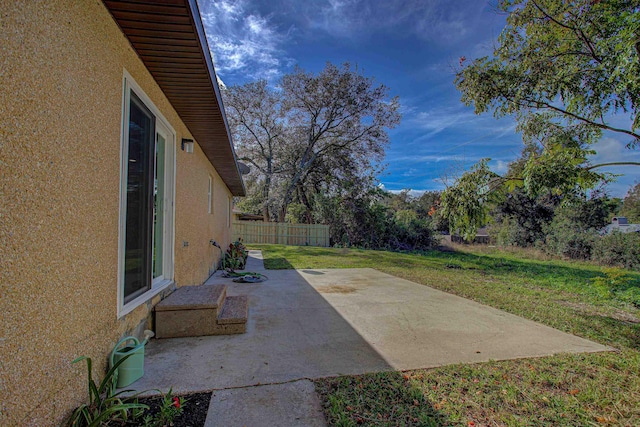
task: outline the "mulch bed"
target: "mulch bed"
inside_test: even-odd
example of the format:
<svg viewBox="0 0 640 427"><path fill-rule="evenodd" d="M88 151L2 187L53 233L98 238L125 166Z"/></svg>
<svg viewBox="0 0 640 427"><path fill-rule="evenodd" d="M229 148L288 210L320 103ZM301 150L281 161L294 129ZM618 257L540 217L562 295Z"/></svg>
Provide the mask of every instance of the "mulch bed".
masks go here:
<svg viewBox="0 0 640 427"><path fill-rule="evenodd" d="M178 417L174 420L173 427L203 427L205 422L212 393L207 391L206 393L195 393L181 396L186 400L183 406L184 410L182 415ZM149 405L151 414L158 413L162 397L160 396L154 396L156 397L140 398L138 403Z"/></svg>

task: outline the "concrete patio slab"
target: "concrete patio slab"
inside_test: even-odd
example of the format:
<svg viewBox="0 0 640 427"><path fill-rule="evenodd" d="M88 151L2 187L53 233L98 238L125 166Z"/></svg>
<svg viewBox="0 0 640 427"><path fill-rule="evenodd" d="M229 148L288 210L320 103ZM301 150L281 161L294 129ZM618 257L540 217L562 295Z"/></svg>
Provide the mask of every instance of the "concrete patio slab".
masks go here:
<svg viewBox="0 0 640 427"><path fill-rule="evenodd" d="M260 427L322 427L327 426L325 420L319 399L315 392L315 387L309 379L281 384L259 386L215 391L212 395L205 427L241 427L245 426Z"/></svg>
<svg viewBox="0 0 640 427"><path fill-rule="evenodd" d="M256 284L240 284L215 276L208 283L226 283L229 295L249 295L249 320L246 334L233 336L218 336L154 340L146 347L145 376L131 386L138 390L173 388L174 392L187 392L286 382L299 379L382 371L427 368L449 364L541 356L559 353L592 352L612 350L607 347L504 312L478 303L370 269L342 269L338 270L291 270L267 271L270 280Z"/></svg>

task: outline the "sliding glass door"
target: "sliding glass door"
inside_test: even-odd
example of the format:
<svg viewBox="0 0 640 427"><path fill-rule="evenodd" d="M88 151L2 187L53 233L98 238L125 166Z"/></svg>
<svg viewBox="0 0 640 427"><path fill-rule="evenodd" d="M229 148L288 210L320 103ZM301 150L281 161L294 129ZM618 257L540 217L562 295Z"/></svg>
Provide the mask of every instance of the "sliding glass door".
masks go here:
<svg viewBox="0 0 640 427"><path fill-rule="evenodd" d="M123 207L121 214L121 220L124 226L121 234L122 304L125 306L147 292L172 280L173 270L173 202L174 180L175 134L163 121L158 118L158 113L148 99L144 100L125 84L125 126L123 150L123 167L126 172L123 176L123 191L127 194L121 200ZM129 304L137 305L140 301Z"/></svg>
<svg viewBox="0 0 640 427"><path fill-rule="evenodd" d="M150 289L151 285L151 261L148 255L152 246L154 184L155 142L155 117L132 91L130 98L129 113L130 111L129 126L127 176L125 260L125 279L124 289L125 303Z"/></svg>

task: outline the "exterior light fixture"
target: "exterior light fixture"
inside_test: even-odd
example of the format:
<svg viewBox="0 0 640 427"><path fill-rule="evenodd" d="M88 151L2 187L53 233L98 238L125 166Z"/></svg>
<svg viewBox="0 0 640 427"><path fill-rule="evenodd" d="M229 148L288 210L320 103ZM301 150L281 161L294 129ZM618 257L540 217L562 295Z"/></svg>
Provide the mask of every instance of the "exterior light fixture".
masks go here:
<svg viewBox="0 0 640 427"><path fill-rule="evenodd" d="M250 167L244 163L241 162L237 162L239 171L240 171L241 175L245 175L250 173Z"/></svg>
<svg viewBox="0 0 640 427"><path fill-rule="evenodd" d="M193 153L194 147L194 141L191 139L182 138L181 143L181 149L187 153Z"/></svg>

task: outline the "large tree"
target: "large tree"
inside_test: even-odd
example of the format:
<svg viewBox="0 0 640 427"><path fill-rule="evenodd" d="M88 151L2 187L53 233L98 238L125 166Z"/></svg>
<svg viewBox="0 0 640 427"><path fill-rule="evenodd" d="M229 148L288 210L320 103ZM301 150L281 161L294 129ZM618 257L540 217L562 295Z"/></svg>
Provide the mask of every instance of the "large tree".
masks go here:
<svg viewBox="0 0 640 427"><path fill-rule="evenodd" d="M309 73L297 67L293 73L285 75L274 89L270 89L266 81L231 87L226 91L225 100L233 133L241 158L253 166L252 185L249 189L251 198L261 200L263 216L273 219L276 215L269 209L277 206L277 220L284 221L290 204L295 203L295 210L299 211L300 205L306 206L306 220L312 220L313 195L320 193L327 195L338 194L341 187L358 185L366 189L374 185L374 176L388 141L387 129L396 126L400 120L398 99L389 97L388 88L383 85L375 85L373 80L347 64L339 67L329 63L317 74ZM295 216L300 219L298 211Z"/></svg>
<svg viewBox="0 0 640 427"><path fill-rule="evenodd" d="M636 223L640 223L640 183L634 184L634 186L630 188L625 198L624 197L623 207L620 214L627 217L630 222Z"/></svg>
<svg viewBox="0 0 640 427"><path fill-rule="evenodd" d="M500 183L510 186L522 186L532 196L545 192L575 195L613 177L598 172L598 168L610 164L591 164L590 155L595 154L592 145L606 131L621 135L627 142L627 149L637 149L640 139L640 6L637 1L613 0L498 0L497 8L507 14L507 24L500 35L493 56L476 59L457 72L455 82L466 105L473 105L477 114L491 111L496 117L515 116L525 144L523 168L518 176L501 177L488 175L486 163L480 165L447 191L443 198L445 210L450 212L455 224L468 217L466 234L472 234L487 212L485 190L506 190ZM615 162L619 164L639 166L638 162ZM481 178L474 187L472 180L473 176Z"/></svg>
<svg viewBox="0 0 640 427"><path fill-rule="evenodd" d="M286 121L279 93L269 87L266 80L253 82L240 86L232 86L223 90L223 94L229 122L233 135L235 145L239 155L239 159L250 164L252 172L248 180L251 202L260 206L265 222L270 220L270 208L273 204L272 190L278 174L282 172L284 166L281 162L288 141L285 125Z"/></svg>
<svg viewBox="0 0 640 427"><path fill-rule="evenodd" d="M293 155L290 172L286 185L280 216L282 221L295 192L316 169L332 164L334 173L348 176L362 172L367 173L375 167L376 162L383 160L385 147L389 141L386 129L395 127L400 121L398 98L389 99L388 88L383 85L375 86L372 78L365 77L358 69L352 69L349 63L339 67L327 62L326 67L316 75L298 68L292 73L284 76L281 83L285 106L290 112L290 126L294 129L295 141L290 141ZM324 170L323 177L330 178L333 170Z"/></svg>

